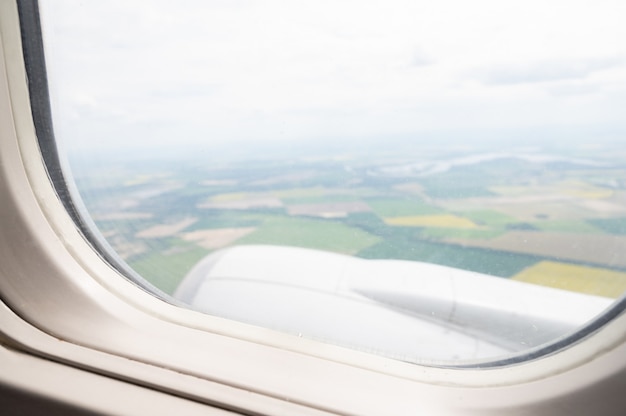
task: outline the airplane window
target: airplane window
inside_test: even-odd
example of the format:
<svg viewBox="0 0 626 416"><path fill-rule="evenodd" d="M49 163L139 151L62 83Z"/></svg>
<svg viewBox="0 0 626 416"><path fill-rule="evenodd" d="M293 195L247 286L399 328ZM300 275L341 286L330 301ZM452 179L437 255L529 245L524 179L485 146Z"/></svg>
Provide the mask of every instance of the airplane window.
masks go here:
<svg viewBox="0 0 626 416"><path fill-rule="evenodd" d="M625 4L621 1L413 1L191 1L177 2L48 0L40 2L55 139L77 192L75 204L83 203L96 230L115 251L120 267L137 274L169 297L203 312L413 362L449 363L491 359L529 351L567 336L610 306L626 290L626 49Z"/></svg>

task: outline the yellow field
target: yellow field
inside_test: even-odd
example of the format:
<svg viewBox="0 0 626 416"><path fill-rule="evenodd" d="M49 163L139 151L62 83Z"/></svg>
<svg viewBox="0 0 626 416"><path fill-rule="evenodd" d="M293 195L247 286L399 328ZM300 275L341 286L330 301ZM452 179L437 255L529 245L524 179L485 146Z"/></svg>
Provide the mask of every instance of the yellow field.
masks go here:
<svg viewBox="0 0 626 416"><path fill-rule="evenodd" d="M385 218L384 220L386 224L394 226L409 226L422 227L445 228L459 228L466 229L479 228L475 223L468 219L453 215L445 214L443 215L434 215L412 216L393 217Z"/></svg>
<svg viewBox="0 0 626 416"><path fill-rule="evenodd" d="M613 194L612 190L598 188L594 189L590 188L588 189L568 189L563 191L563 193L572 196L579 198L586 199L603 199L611 197Z"/></svg>
<svg viewBox="0 0 626 416"><path fill-rule="evenodd" d="M489 190L502 196L514 197L517 196L540 195L555 195L559 194L584 199L603 199L611 197L614 193L612 190L595 186L581 181L568 180L556 184L545 186L502 186L490 187Z"/></svg>
<svg viewBox="0 0 626 416"><path fill-rule="evenodd" d="M613 298L621 296L626 290L626 273L600 268L575 265L550 261L543 261L524 270L512 277L512 279L525 282L562 289L577 292Z"/></svg>

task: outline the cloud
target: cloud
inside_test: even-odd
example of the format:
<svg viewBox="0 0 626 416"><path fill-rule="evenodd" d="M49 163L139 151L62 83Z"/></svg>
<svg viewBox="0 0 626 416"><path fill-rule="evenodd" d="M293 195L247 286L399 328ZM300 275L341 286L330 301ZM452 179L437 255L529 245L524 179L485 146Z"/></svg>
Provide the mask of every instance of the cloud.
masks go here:
<svg viewBox="0 0 626 416"><path fill-rule="evenodd" d="M414 67L419 67L431 65L435 63L433 59L426 53L422 49L418 48L413 51L413 52L410 64Z"/></svg>
<svg viewBox="0 0 626 416"><path fill-rule="evenodd" d="M480 77L484 85L506 85L548 82L566 80L584 79L594 72L612 68L622 64L624 60L617 58L605 58L603 59L571 60L549 61L545 61L513 66L503 66L483 71Z"/></svg>
<svg viewBox="0 0 626 416"><path fill-rule="evenodd" d="M466 135L472 129L496 128L520 128L536 125L623 120L623 96L618 95L626 82L626 51L619 39L625 38L626 28L619 19L608 21L603 16L615 15L613 5L586 5L554 0L564 6L547 8L542 0L528 0L516 8L497 0L421 2L410 0L389 1L325 0L305 3L277 0L260 3L247 0L187 0L184 7L174 7L166 0L112 0L107 3L76 0L42 0L48 69L57 127L61 126L71 142L86 143L96 138L111 144L174 142L233 142L237 140L320 140L324 138L406 135L421 131L454 128ZM492 88L496 85L520 85L515 88ZM579 21L591 14L583 27Z"/></svg>
<svg viewBox="0 0 626 416"><path fill-rule="evenodd" d="M163 85L153 88L149 93L153 98L174 99L183 98L205 97L215 95L220 89L219 85L208 84L202 85L204 84L197 84L167 85Z"/></svg>
<svg viewBox="0 0 626 416"><path fill-rule="evenodd" d="M555 96L575 96L591 94L595 93L602 92L602 88L598 85L585 83L586 84L578 84L567 83L565 84L554 85L547 88L548 92Z"/></svg>

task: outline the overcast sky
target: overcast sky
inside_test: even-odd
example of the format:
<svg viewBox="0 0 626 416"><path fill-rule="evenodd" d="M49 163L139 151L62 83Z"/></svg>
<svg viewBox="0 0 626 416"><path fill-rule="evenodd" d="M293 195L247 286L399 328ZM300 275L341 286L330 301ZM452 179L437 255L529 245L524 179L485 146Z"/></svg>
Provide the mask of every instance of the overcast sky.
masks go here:
<svg viewBox="0 0 626 416"><path fill-rule="evenodd" d="M138 146L201 141L208 143L272 140L347 139L400 136L420 140L433 131L467 132L469 138L474 131L559 127L591 131L626 132L626 1L528 0L514 2L501 0L375 1L360 0L272 1L225 0L193 1L121 0L111 1L45 0L41 6L57 135L71 146Z"/></svg>

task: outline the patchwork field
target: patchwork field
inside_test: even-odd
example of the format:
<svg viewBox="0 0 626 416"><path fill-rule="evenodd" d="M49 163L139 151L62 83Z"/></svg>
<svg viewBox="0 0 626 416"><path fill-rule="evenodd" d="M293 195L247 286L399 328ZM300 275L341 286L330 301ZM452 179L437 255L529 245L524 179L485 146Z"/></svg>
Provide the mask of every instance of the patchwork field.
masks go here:
<svg viewBox="0 0 626 416"><path fill-rule="evenodd" d="M193 264L213 250L240 244L269 244L297 246L344 253L367 258L386 258L425 261L528 282L613 297L622 292L626 263L626 168L616 149L573 151L560 150L555 157L550 150L517 157L526 150L496 153L491 148L472 150L465 145L461 147L387 149L375 154L368 152L327 156L309 155L273 160L270 155L231 161L173 161L163 164L137 161L84 176L77 181L88 208L109 242L130 265L161 289L170 293Z"/></svg>

